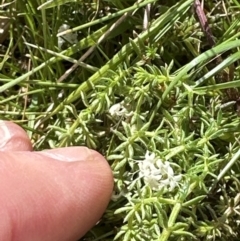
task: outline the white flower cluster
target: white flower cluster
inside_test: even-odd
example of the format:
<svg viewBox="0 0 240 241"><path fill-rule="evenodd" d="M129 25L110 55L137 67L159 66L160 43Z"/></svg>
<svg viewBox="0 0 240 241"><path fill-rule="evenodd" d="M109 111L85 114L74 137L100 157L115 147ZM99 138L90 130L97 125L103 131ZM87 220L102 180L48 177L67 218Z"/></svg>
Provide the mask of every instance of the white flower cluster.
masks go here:
<svg viewBox="0 0 240 241"><path fill-rule="evenodd" d="M143 177L145 184L146 184L150 186L152 190L161 190L164 188L170 188L167 190L171 191L177 186L182 177L182 175L176 175L175 177L173 170L168 161L162 162L162 160L156 158L154 153L150 154L148 150L145 155L145 159L144 160L139 162L139 166L140 172L139 174L141 179Z"/></svg>
<svg viewBox="0 0 240 241"><path fill-rule="evenodd" d="M69 33L62 36L58 37L58 47L61 48L64 43L64 42L68 42L72 44L75 43L77 43L78 39L77 41L77 33ZM58 30L59 33L64 31L70 29L70 26L66 24L62 24Z"/></svg>

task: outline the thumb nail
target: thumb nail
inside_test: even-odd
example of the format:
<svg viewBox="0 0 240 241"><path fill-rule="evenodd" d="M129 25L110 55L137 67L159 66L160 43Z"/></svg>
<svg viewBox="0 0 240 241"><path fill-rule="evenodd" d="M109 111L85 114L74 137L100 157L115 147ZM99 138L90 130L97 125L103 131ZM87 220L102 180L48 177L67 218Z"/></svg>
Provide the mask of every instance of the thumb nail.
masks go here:
<svg viewBox="0 0 240 241"><path fill-rule="evenodd" d="M70 162L79 161L86 161L91 160L93 159L94 151L93 151L86 147L66 147L64 148L58 148L49 150L45 150L40 152L41 154L42 155L50 157L60 161Z"/></svg>

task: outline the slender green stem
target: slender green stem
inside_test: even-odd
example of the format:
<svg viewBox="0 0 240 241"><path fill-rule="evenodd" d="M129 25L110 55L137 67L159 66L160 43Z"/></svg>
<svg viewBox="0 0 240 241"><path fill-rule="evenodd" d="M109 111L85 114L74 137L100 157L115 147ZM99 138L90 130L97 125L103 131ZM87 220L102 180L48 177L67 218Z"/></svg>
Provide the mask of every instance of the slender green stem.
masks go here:
<svg viewBox="0 0 240 241"><path fill-rule="evenodd" d="M168 223L168 227L164 229L161 235L158 240L159 241L167 241L169 238L171 234L173 226L174 226L179 213L181 210L182 205L180 203L176 203L178 204L175 204L171 213Z"/></svg>

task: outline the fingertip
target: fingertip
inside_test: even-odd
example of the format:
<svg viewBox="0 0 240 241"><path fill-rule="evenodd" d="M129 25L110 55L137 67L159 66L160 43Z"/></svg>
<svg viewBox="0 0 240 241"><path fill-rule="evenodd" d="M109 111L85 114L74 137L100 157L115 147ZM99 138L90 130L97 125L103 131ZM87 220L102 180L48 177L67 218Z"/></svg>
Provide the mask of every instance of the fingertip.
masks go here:
<svg viewBox="0 0 240 241"><path fill-rule="evenodd" d="M90 150L92 151L93 161L95 166L96 164L98 167L98 172L100 172L105 180L109 195L109 200L112 194L114 182L112 169L111 168L105 157L103 156L98 152L94 150Z"/></svg>
<svg viewBox="0 0 240 241"><path fill-rule="evenodd" d="M87 173L91 178L90 183L98 178L98 179L94 185L99 186L96 184L102 183L101 189L104 185L104 192L110 195L105 195L110 197L112 192L113 186L113 174L109 164L103 155L96 151L83 146L75 146L73 147L69 147L46 150L39 152L42 156L46 156L54 159L60 161L73 163L74 164L69 166L73 166L73 173L75 173L79 170L84 171L85 169ZM86 179L90 179L87 176Z"/></svg>
<svg viewBox="0 0 240 241"><path fill-rule="evenodd" d="M92 227L97 223L106 209L111 197L113 186L113 177L111 169L105 158L97 152L83 147L75 147L73 148L66 148L66 155L73 154L76 159L72 159L72 161L61 161L53 156L47 156L45 152L3 152L2 161L5 165L2 164L2 178L0 188L2 195L0 199L0 203L8 206L3 209L9 208L8 213L12 220L15 220L13 227L9 226L9 230L14 230L14 234L21 238L21 240L76 240L81 237ZM62 156L65 149L54 149L51 153L55 151ZM3 216L0 220L0 227L6 220ZM16 223L15 216L16 212L18 216ZM85 159L79 157L86 154ZM8 200L11 200L10 205Z"/></svg>
<svg viewBox="0 0 240 241"><path fill-rule="evenodd" d="M67 162L91 162L91 164L96 172L97 173L102 175L104 180L108 183L109 189L113 189L113 176L112 171L109 164L103 155L96 151L83 146L75 146L73 147L69 147L52 149L48 150L40 151L41 155L47 156L55 159L56 160Z"/></svg>
<svg viewBox="0 0 240 241"><path fill-rule="evenodd" d="M32 145L30 140L26 133L21 127L14 123L10 121L6 121L0 120L0 137L1 135L0 142L0 150L3 151L32 151Z"/></svg>
<svg viewBox="0 0 240 241"><path fill-rule="evenodd" d="M79 201L81 208L78 209L85 218L85 219L80 221L78 225L82 227L78 234L80 238L93 226L97 223L103 214L107 207L112 196L114 180L112 171L106 159L99 153L95 151L91 150L92 154L90 158L84 162L80 161L74 162L73 161L72 166L69 170L72 174L72 178L70 182L73 182L69 186L73 186L75 191L76 199L79 199L79 193L81 196L81 201Z"/></svg>

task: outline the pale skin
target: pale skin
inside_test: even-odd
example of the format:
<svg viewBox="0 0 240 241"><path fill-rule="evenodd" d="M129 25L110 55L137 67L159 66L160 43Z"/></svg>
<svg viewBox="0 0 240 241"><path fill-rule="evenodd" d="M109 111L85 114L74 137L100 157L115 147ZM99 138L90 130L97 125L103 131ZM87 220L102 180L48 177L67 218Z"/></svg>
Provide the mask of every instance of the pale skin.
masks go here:
<svg viewBox="0 0 240 241"><path fill-rule="evenodd" d="M11 122L0 121L0 233L0 240L9 241L76 241L86 233L100 219L108 204L112 193L113 185L113 179L111 170L107 162L101 154L84 147L72 147L48 150L39 152L32 151L32 146L30 141L23 129Z"/></svg>

